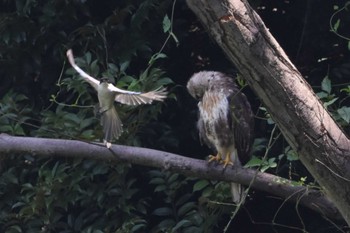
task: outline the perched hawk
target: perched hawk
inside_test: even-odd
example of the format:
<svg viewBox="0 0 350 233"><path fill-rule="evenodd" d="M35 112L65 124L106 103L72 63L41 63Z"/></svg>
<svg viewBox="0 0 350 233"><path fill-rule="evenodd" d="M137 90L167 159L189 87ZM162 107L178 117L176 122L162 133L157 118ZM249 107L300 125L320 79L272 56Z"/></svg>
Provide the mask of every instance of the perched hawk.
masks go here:
<svg viewBox="0 0 350 233"><path fill-rule="evenodd" d="M245 95L237 87L234 79L220 72L208 71L203 71L194 74L187 83L187 89L192 96L199 101L198 105L199 111L199 119L197 124L201 141L217 152L217 156L210 156L209 162L214 161L223 162L225 168L228 165L241 166L242 163L246 163L250 158L250 153L253 137L254 119L251 107ZM243 191L240 184L232 183L231 188L234 203L239 203L242 197Z"/></svg>
<svg viewBox="0 0 350 233"><path fill-rule="evenodd" d="M80 74L83 79L87 82L97 91L99 103L99 112L101 115L101 124L103 128L104 134L104 142L108 148L110 148L112 139L115 138L117 139L122 133L122 123L114 106L114 101L124 104L129 105L151 104L155 100L159 101L163 101L166 97L167 93L165 89L160 89L152 91L145 93L129 91L118 88L108 82L108 78L103 78L99 81L86 73L78 67L75 63L73 55L72 50L67 50L67 56L69 61L73 68Z"/></svg>

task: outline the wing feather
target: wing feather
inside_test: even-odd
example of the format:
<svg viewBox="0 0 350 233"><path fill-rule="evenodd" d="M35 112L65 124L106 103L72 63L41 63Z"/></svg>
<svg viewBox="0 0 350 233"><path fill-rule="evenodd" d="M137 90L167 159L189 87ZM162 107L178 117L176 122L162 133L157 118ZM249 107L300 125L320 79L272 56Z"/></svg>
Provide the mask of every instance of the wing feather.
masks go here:
<svg viewBox="0 0 350 233"><path fill-rule="evenodd" d="M167 94L167 92L165 88L161 88L163 89L160 89L144 93L138 92L127 91L121 90L124 92L117 91L118 93L115 98L115 101L125 104L130 105L150 104L154 101L162 101L166 98ZM120 90L122 89L117 88Z"/></svg>
<svg viewBox="0 0 350 233"><path fill-rule="evenodd" d="M88 82L96 91L100 82L96 79L86 73L75 64L73 53L71 49L69 49L66 54L69 62L74 69L78 72L83 79L87 82Z"/></svg>
<svg viewBox="0 0 350 233"><path fill-rule="evenodd" d="M111 91L116 93L115 101L119 102L123 104L132 105L149 104L155 101L163 101L167 96L167 92L165 88L163 88L148 92L144 93L140 92L129 91L118 88L112 84L108 84L108 89ZM97 90L100 83L99 81L86 73L75 64L73 53L71 49L67 51L67 57L69 62L72 66L81 76L81 77Z"/></svg>
<svg viewBox="0 0 350 233"><path fill-rule="evenodd" d="M229 97L231 112L230 110L231 125L233 132L239 158L242 164L246 163L250 158L250 153L252 144L254 127L254 115L252 111L249 103L246 96L238 90L238 92L236 92Z"/></svg>

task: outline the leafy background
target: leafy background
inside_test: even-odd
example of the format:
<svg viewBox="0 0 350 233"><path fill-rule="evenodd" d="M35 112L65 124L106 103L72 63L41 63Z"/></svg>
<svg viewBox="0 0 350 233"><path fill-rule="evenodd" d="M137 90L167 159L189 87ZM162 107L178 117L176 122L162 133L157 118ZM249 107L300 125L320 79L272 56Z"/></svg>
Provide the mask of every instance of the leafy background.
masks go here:
<svg viewBox="0 0 350 233"><path fill-rule="evenodd" d="M230 73L237 72L203 29L183 0L175 2L167 0L122 0L118 1L74 0L26 0L20 1L0 0L0 132L15 135L100 141L102 133L95 113L96 95L87 84L82 84L78 76L66 63L65 52L71 47L77 57L77 64L93 76L108 76L120 88L145 91L167 85L170 95L167 101L148 106L133 107L117 105L126 131L117 143L128 145L154 148L203 159L211 151L200 145L195 127L197 115L196 104L187 93L185 84L193 72L201 70L218 70ZM110 164L88 160L60 158L40 158L29 154L0 159L0 232L12 233L23 232L84 232L88 233L111 232L283 232L346 232L345 223L334 222L296 204L291 204L262 192L251 190L244 206L232 217L236 208L230 201L229 187L227 183L194 178L146 167L127 164ZM349 2L287 1L261 1L251 2L266 24L336 119L347 132L350 119L350 110L348 100L350 89L349 35L347 30L349 23L348 10ZM298 156L283 139L271 118L249 87L243 87L256 113L256 136L253 157L248 166L289 178L299 183L317 187L317 183L298 160ZM239 80L242 87L245 81Z"/></svg>

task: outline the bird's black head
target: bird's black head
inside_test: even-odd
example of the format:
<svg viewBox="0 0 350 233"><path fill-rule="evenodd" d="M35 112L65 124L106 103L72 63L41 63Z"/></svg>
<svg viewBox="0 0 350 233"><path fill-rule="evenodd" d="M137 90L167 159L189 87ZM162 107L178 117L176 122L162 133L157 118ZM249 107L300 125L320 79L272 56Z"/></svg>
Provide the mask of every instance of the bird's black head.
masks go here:
<svg viewBox="0 0 350 233"><path fill-rule="evenodd" d="M106 82L106 83L110 83L110 82L109 78L105 77L102 77L100 80L100 84Z"/></svg>

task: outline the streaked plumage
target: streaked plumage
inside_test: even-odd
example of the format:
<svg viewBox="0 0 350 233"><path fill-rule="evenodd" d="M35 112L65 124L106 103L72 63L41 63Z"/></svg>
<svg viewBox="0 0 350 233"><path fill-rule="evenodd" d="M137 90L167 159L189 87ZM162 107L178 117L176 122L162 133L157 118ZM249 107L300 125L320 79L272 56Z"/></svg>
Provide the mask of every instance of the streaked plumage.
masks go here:
<svg viewBox="0 0 350 233"><path fill-rule="evenodd" d="M76 65L74 59L73 55L72 50L67 50L67 57L69 61L72 66L80 75L83 79L87 82L97 91L98 95L99 103L100 107L99 111L101 114L101 125L103 126L104 136L104 140L108 148L111 146L111 140L114 138L118 139L122 132L122 123L114 106L114 101L124 104L129 105L151 104L154 101L162 101L166 98L167 94L166 90L163 88L152 91L146 93L130 91L124 90L116 87L110 83L108 83L106 78L103 78L99 81L86 73Z"/></svg>
<svg viewBox="0 0 350 233"><path fill-rule="evenodd" d="M210 156L210 161L216 160L223 163L225 168L228 164L241 166L242 163L246 163L250 158L250 153L253 136L254 120L252 111L249 103L246 97L238 88L235 83L234 79L220 72L208 71L203 71L194 74L187 83L187 89L192 96L199 101L198 105L199 111L199 118L197 124L201 141L217 152L217 156ZM241 201L242 195L242 189L240 184L231 184L232 189L233 201L237 203Z"/></svg>

